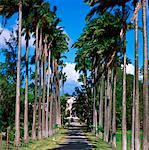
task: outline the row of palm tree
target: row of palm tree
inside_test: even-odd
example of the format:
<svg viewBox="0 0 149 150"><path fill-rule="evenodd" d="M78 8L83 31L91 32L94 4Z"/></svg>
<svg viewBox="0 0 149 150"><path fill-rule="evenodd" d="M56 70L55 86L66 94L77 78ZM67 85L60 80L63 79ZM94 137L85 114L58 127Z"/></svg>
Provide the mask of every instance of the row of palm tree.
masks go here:
<svg viewBox="0 0 149 150"><path fill-rule="evenodd" d="M60 87L59 83L61 79L60 76L59 65L63 65L61 59L64 52L68 50L68 36L64 33L63 28L58 25L60 21L56 14L57 7L56 9L55 5L52 10L49 3L42 0L18 0L14 1L8 0L1 0L0 3L1 8L0 13L7 22L7 19L17 12L19 13L18 20L18 42L17 71L16 92L15 127L15 145L20 146L20 96L20 75L21 65L22 37L23 33L25 35L26 45L25 43L26 57L26 62L25 60L26 68L25 93L24 110L24 142L28 143L29 139L28 118L28 97L29 75L29 41L32 35L35 37L35 54L32 60L34 66L35 64L35 76L34 80L35 90L33 107L32 136L33 140L45 138L54 134L54 126L61 126L61 119L60 96ZM37 123L38 125L38 135L37 132ZM64 77L63 78L63 83L65 82ZM64 75L61 71L61 76Z"/></svg>
<svg viewBox="0 0 149 150"><path fill-rule="evenodd" d="M147 18L146 14L148 2L144 0L140 1L133 0L120 1L118 0L114 1L92 0L83 0L91 6L91 10L87 16L87 24L77 42L72 46L78 49L76 56L76 68L81 74L80 78L82 79L83 85L85 89L86 97L86 102L91 97L93 104L93 118L93 132L96 133L98 124L100 128L104 128L104 133L99 135L104 137L104 141L111 143L113 147L116 147L116 81L117 77L116 72L118 66L123 66L123 85L122 108L122 150L126 150L127 148L126 104L126 66L129 61L126 56L126 34L127 30L131 29L135 29L135 58L134 87L132 117L132 136L131 149L141 149L140 132L139 102L139 86L138 82L139 78L138 59L138 14L140 7L142 7L143 39L143 58L144 62L143 81L144 104L143 127L143 150L148 150L148 129L148 63L147 38ZM131 14L133 13L135 24L129 23L129 14ZM98 120L97 117L97 110L98 102L99 103L99 107ZM132 12L132 4L134 7L134 12ZM99 102L97 100L98 94L100 94L99 98ZM89 94L92 93L92 96Z"/></svg>

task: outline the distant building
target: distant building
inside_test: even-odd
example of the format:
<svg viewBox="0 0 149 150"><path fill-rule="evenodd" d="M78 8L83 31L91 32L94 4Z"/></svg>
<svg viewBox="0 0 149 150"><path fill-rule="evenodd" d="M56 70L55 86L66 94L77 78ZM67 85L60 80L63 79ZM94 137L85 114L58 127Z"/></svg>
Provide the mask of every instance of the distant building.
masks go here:
<svg viewBox="0 0 149 150"><path fill-rule="evenodd" d="M68 117L66 118L71 119L71 118L74 119L78 119L77 115L76 117L76 112L73 108L73 105L76 99L75 97L71 97L67 100L66 109L66 113Z"/></svg>

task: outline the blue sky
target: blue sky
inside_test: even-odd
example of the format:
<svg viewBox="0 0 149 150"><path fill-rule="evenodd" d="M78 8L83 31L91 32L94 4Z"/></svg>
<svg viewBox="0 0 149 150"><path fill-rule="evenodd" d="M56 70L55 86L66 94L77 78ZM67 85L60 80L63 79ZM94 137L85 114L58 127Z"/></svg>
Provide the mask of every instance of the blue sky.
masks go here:
<svg viewBox="0 0 149 150"><path fill-rule="evenodd" d="M58 9L57 12L58 17L60 18L62 22L61 21L60 26L62 26L70 38L70 46L76 41L82 32L83 27L85 27L85 18L90 9L88 5L83 2L83 0L48 0L52 6L56 5ZM78 72L75 72L74 69L74 62L75 54L76 50L71 48L70 48L69 52L66 54L67 58L65 61L67 64L67 68L65 68L65 71L70 72L68 76L68 80L66 84L66 92L72 93L74 91L74 87L79 86L78 82L77 84ZM134 58L134 31L131 31L127 32L127 57L131 59L132 64L133 64ZM141 31L139 34L139 65L140 67L143 65L143 61L142 38ZM9 20L8 21L6 27L6 31L12 30L16 25L17 19L17 14L16 14ZM141 18L139 18L139 24L141 27ZM134 70L133 69L131 66L130 71L130 72ZM149 19L149 10L148 12L148 21ZM4 59L1 56L0 60ZM138 16L141 16L141 11L140 9L140 15ZM31 54L32 53L31 50L30 53ZM1 36L0 39L1 41ZM71 74L72 72L72 76Z"/></svg>
<svg viewBox="0 0 149 150"><path fill-rule="evenodd" d="M71 39L71 43L75 42L79 36L82 31L82 30L85 25L85 17L89 11L90 9L90 7L81 0L49 0L52 5L56 5L58 8L58 12L57 10L58 16L62 19L62 23L61 24L64 28L64 29L68 34ZM134 31L131 31L127 32L127 55L131 60L133 64L134 58ZM140 31L139 36L139 65L142 66L143 64L142 57L142 36ZM74 49L70 49L70 51L67 55L68 57L66 61L68 62L72 62L74 61L75 51ZM142 21L141 18L139 18L139 23L140 27L142 25L141 22ZM141 17L141 9L140 11L140 15ZM149 13L148 16L149 18Z"/></svg>
<svg viewBox="0 0 149 150"><path fill-rule="evenodd" d="M85 17L87 13L88 13L90 9L88 5L83 2L83 0L49 0L49 1L52 5L56 5L58 9L57 11L58 17L62 20L61 25L69 36L70 38L70 42L71 44L76 41L82 31L82 30L85 25ZM66 55L68 56L67 61L68 62L74 62L75 52L75 50L74 49L70 49L70 52Z"/></svg>
<svg viewBox="0 0 149 150"><path fill-rule="evenodd" d="M58 8L58 9L57 13L61 20L62 20L61 24L64 28L64 29L69 36L71 40L70 42L71 44L76 41L82 32L82 30L85 25L85 18L89 11L90 11L90 7L81 0L49 0L52 5L56 5ZM132 64L134 64L134 30L133 32L132 30L127 32L127 57L131 60ZM139 32L139 66L142 67L143 63L143 50L142 45L143 47L142 40L142 34L143 33ZM66 62L73 63L74 61L75 54L76 50L71 48L69 53L67 53L67 57ZM134 70L134 69L133 65L130 65L129 66L127 70L128 73L133 74ZM139 20L139 26L142 26L142 21L140 17ZM139 15L141 18L141 11L140 9ZM68 87L73 89L72 85L73 86L75 84L71 84L72 87ZM68 81L66 87L70 85L70 84L68 84L67 85ZM148 13L148 19L149 17L149 11Z"/></svg>

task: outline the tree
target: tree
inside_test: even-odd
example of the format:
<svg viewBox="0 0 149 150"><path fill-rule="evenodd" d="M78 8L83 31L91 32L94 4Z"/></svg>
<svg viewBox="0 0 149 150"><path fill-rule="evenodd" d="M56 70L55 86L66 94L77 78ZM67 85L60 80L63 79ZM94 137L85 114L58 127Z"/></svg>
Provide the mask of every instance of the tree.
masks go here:
<svg viewBox="0 0 149 150"><path fill-rule="evenodd" d="M54 78L55 94L55 98L56 96L55 102L55 106L57 109L55 110L58 110L56 116L57 116L56 119L56 124L60 126L61 126L61 115L60 102L59 87L60 87L59 85L60 75L58 67L59 68L60 61L62 57L62 53L66 52L67 50L68 52L68 41L69 39L67 35L63 33L63 29L60 27L57 29L55 29L54 39L52 43L52 53L54 60L53 58L54 66ZM59 22L59 19L57 19L57 22Z"/></svg>
<svg viewBox="0 0 149 150"><path fill-rule="evenodd" d="M37 104L38 106L38 139L42 138L41 137L41 105L43 106L42 113L42 136L45 137L45 126L46 128L46 137L48 136L48 132L51 136L50 130L53 130L53 126L57 123L61 126L61 109L60 105L59 84L59 67L61 59L63 58L62 53L68 50L68 38L62 29L62 27L58 27L59 20L56 15L56 6L51 11L49 3L42 0L38 0L29 1L27 0L5 1L1 0L0 3L0 15L2 15L4 19L4 25L6 24L5 19L9 18L16 12L18 12L18 1L19 1L19 14L18 39L18 43L19 44L15 47L16 50L18 45L18 58L17 60L16 57L16 52L13 51L9 53L6 49L2 52L6 53L9 64L5 63L1 63L5 69L1 70L1 74L4 75L8 82L15 88L15 82L17 82L16 91L16 120L15 118L16 126L16 130L15 145L18 146L20 145L20 136L22 139L22 134L24 133L24 142L27 143L28 141L28 132L32 125L32 139L35 140L36 138L36 134ZM23 94L20 98L20 92L25 90L21 86L21 82L23 79L21 72L21 69L23 69L24 62L21 61L21 34L22 28L25 34L26 46L26 63L25 61L26 68L25 73L26 74L25 101L24 105L22 104L23 98ZM30 79L28 75L29 67L29 54L28 56L30 34L36 37L36 43L35 54L32 59L32 65L35 65L35 71L31 75L31 80L35 79L35 81L28 85ZM51 77L50 72L48 75L48 87L46 84L47 72L47 64L49 69L53 69L53 65L52 61L55 62L55 73L54 80L49 78ZM23 110L22 106L24 106L24 132L20 131L21 128L22 131L22 122L20 128L20 120L22 121L23 117L22 111ZM52 119L54 111L56 111L55 106L58 108L57 119L55 123L53 121L56 117ZM29 111L31 111L30 103L33 104L33 115L28 114ZM11 41L6 41L10 49L15 48L11 44L14 44L9 42ZM54 95L53 88L54 83L56 88L56 94L54 98L53 95ZM49 119L49 99L51 96L50 107L50 122ZM47 111L45 114L45 105L43 104L47 104ZM51 48L50 52L48 57L47 52ZM33 122L32 124L29 122L32 118ZM17 61L17 68L15 65L16 59ZM47 103L44 102L47 97ZM49 60L47 63L47 55ZM47 93L45 92L47 87ZM34 105L32 100L33 100L34 98ZM29 13L26 11L28 9ZM21 15L23 11L23 16ZM30 91L31 87L33 89ZM46 117L46 122L44 121ZM57 102L54 104L53 102ZM8 68L5 67L8 66Z"/></svg>
<svg viewBox="0 0 149 150"><path fill-rule="evenodd" d="M103 98L105 97L103 97L104 93L104 75L102 75L101 80L100 88L100 92L99 95L100 93L99 104L99 127L102 128L103 128L103 110L104 102L103 104L104 100ZM99 134L101 138L103 138L103 134L101 131L100 134Z"/></svg>
<svg viewBox="0 0 149 150"><path fill-rule="evenodd" d="M48 57L48 80L47 84L48 82L47 89L47 104L46 117L46 135L48 138L49 132L50 128L49 130L49 124L48 120L49 116L49 107L50 93L50 83L51 69L51 53L50 46L49 44Z"/></svg>
<svg viewBox="0 0 149 150"><path fill-rule="evenodd" d="M16 91L16 107L15 122L15 131L16 129L15 136L15 145L18 146L20 145L20 73L21 57L21 38L22 22L22 1L20 0L19 3L19 17L18 32L18 53L17 68L17 76Z"/></svg>
<svg viewBox="0 0 149 150"><path fill-rule="evenodd" d="M115 149L116 147L116 82L117 78L116 69L117 65L116 67L116 62L114 65L114 78L113 93L113 111L112 126L112 145Z"/></svg>
<svg viewBox="0 0 149 150"><path fill-rule="evenodd" d="M105 105L105 111L107 115L105 118L105 140L108 142L110 138L108 138L112 135L110 134L111 128L111 118L112 98L112 76L111 71L113 66L112 66L116 53L116 52L119 48L120 47L118 44L119 35L121 27L118 25L120 20L119 21L118 15L120 18L119 12L116 12L115 15L109 14L111 13L106 13L98 18L95 18L88 23L86 28L84 29L84 33L80 36L79 40L74 45L74 47L78 48L77 56L79 61L77 62L84 62L79 64L79 70L81 73L81 66L83 69L83 66L85 61L83 60L89 60L86 58L89 58L93 61L97 56L101 59L96 59L95 63L92 64L90 68L85 68L84 66L84 70L87 72L88 70L91 71L95 74L97 74L95 78L95 81L93 85L94 90L98 85L99 87L99 81L100 81L103 74L104 72L106 75L108 71L109 73L109 77L105 76L105 81L106 79L108 84L108 88L106 88L105 100L109 102ZM97 105L96 102L95 97L94 95L94 100L93 104L94 106L93 111L95 110ZM113 33L113 31L109 31L115 28L118 28L114 30L115 35L110 35L108 34ZM95 120L94 121L94 125L96 121L96 119L94 119L96 115L93 115L92 119ZM85 86L85 83L89 83L87 82L89 81L83 82ZM75 66L77 67L79 63ZM82 57L82 61L80 61L81 59ZM106 84L105 87L107 86Z"/></svg>
<svg viewBox="0 0 149 150"><path fill-rule="evenodd" d="M135 24L135 28L136 26L135 31L135 86L134 84L135 88L135 108L134 106L135 110L135 121L134 119L135 125L135 140L134 138L135 144L135 149L137 150L137 149L139 150L140 148L140 124L139 109L139 84L138 80L139 80L138 63L138 14L136 15Z"/></svg>
<svg viewBox="0 0 149 150"><path fill-rule="evenodd" d="M146 10L147 4L146 0L143 0L142 3L142 14L143 30L143 51L144 57L143 55L144 61L144 65L143 63L144 68L143 73L143 95L144 95L143 99L144 103L143 102L144 107L143 122L143 150L149 149L148 148L148 132L149 128L148 123L149 125L148 120L148 53L147 46L148 48L147 43L147 21Z"/></svg>
<svg viewBox="0 0 149 150"><path fill-rule="evenodd" d="M65 92L64 91L65 83L67 79L66 73L64 72L62 76L62 90L63 96Z"/></svg>

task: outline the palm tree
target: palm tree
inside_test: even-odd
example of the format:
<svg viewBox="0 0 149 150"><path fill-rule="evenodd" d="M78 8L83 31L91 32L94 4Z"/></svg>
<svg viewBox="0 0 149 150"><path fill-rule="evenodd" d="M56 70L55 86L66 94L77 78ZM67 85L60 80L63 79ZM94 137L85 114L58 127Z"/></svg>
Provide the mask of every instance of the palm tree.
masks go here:
<svg viewBox="0 0 149 150"><path fill-rule="evenodd" d="M135 117L135 79L134 77L133 86L133 96L132 109L132 120L131 133L131 150L134 150L135 148L135 144L134 146L135 140L134 141L135 137L135 135L134 137L135 131L135 121L134 123Z"/></svg>
<svg viewBox="0 0 149 150"><path fill-rule="evenodd" d="M99 127L102 128L103 128L103 105L104 107L103 102L103 96L104 92L103 94L104 90L104 75L102 75L101 80L100 86L100 90L99 94L100 92L99 105ZM99 134L99 135L102 139L103 137L103 135L101 131Z"/></svg>
<svg viewBox="0 0 149 150"><path fill-rule="evenodd" d="M109 142L110 127L111 119L110 115L111 113L111 103L112 105L111 100L112 100L111 97L111 85L112 71L110 67L108 67L108 71L106 72L108 72L107 77L107 92L106 90L107 94L106 92L107 98L106 102L107 100L106 108L107 112L106 115L107 113L106 119L107 117L106 121L107 119L105 127L106 128L105 141L108 142Z"/></svg>
<svg viewBox="0 0 149 150"><path fill-rule="evenodd" d="M32 139L35 140L36 140L36 110L37 96L38 93L37 92L38 76L38 67L37 69L38 65L37 67L38 61L38 57L39 53L38 46L38 25L36 25L36 44L35 59L35 99L33 107L33 116L32 131Z"/></svg>
<svg viewBox="0 0 149 150"><path fill-rule="evenodd" d="M93 133L97 134L97 116L96 101L96 93L97 95L96 88L96 84L97 72L97 68L95 66L96 61L96 57L94 57L93 60L93 64L92 79L92 90L93 104Z"/></svg>
<svg viewBox="0 0 149 150"><path fill-rule="evenodd" d="M15 145L18 146L20 145L20 74L21 58L21 38L22 22L22 0L20 0L19 3L19 17L18 32L18 54L17 69L17 76L16 91L16 107L15 122Z"/></svg>
<svg viewBox="0 0 149 150"><path fill-rule="evenodd" d="M24 113L24 142L27 143L28 143L28 79L29 81L28 76L28 57L29 45L30 33L32 29L32 24L30 23L33 23L32 18L31 12L32 14L35 6L36 5L41 2L40 1L41 0L38 0L37 2L36 0L36 4L34 1L26 1L26 3L24 4L26 4L24 8L23 6L23 26L25 34L26 46L26 81L25 94L25 98ZM28 10L28 12L25 11ZM38 42L37 40L36 42ZM31 13L28 13L29 12Z"/></svg>
<svg viewBox="0 0 149 150"><path fill-rule="evenodd" d="M90 19L93 15L95 13L103 14L104 13L107 11L112 10L108 8L113 8L118 5L118 6L122 6L122 26L124 35L124 39L126 39L126 38L125 34L127 25L126 24L126 20L127 18L126 13L127 15L126 10L126 3L130 1L129 0L123 1L120 2L119 0L115 1L111 1L107 3L106 1L100 0L96 0L98 1L94 0L93 1L91 0L83 0L86 2L91 6L92 6L92 10L90 12L87 17L87 19ZM124 43L123 47L124 46L123 50L124 56L124 63L123 67L124 65L123 82L123 100L122 105L123 109L122 114L122 150L126 150L127 141L126 138L126 46Z"/></svg>
<svg viewBox="0 0 149 150"><path fill-rule="evenodd" d="M29 43L29 31L27 27L26 32L26 81L25 94L25 98L24 113L24 142L27 143L28 143L28 57Z"/></svg>
<svg viewBox="0 0 149 150"><path fill-rule="evenodd" d="M61 126L61 120L60 113L61 115L60 110L60 101L59 88L59 73L58 69L59 71L58 66L58 59L55 59L54 63L55 61L55 66L54 64L55 68L54 66L55 70L55 77L56 75L55 80L55 92L56 96L55 94L56 98L55 101L56 99L56 101L58 113L57 116L57 125Z"/></svg>
<svg viewBox="0 0 149 150"><path fill-rule="evenodd" d="M54 73L52 67L53 69L53 59L52 62L51 67L52 65L51 70L51 76L50 80L51 88L50 86L51 90L50 101L50 106L49 119L49 135L50 137L53 133L53 124L54 126L53 122L54 122L53 116L54 118L53 113L53 107L54 109L53 102L54 94L52 90L53 86L52 85L54 81L53 82L54 78Z"/></svg>
<svg viewBox="0 0 149 150"><path fill-rule="evenodd" d="M123 93L122 108L122 150L126 150L127 148L127 135L126 120L126 45L124 41L123 55L124 57L123 72ZM125 8L126 10L125 2L123 2L122 5L122 11L123 17L122 16L123 25L124 37L126 40L126 18L125 20L126 16L126 12Z"/></svg>
<svg viewBox="0 0 149 150"><path fill-rule="evenodd" d="M46 133L45 124L46 126L45 121L45 105L46 91L46 59L47 45L47 37L45 36L44 42L45 41L44 46L44 50L43 54L44 52L43 57L43 90L42 105L42 138L46 137Z"/></svg>
<svg viewBox="0 0 149 150"><path fill-rule="evenodd" d="M40 33L39 46L39 95L38 110L38 139L40 140L42 136L41 129L41 102L42 96L41 98L42 92L42 86L41 88L42 84L42 66L41 62L42 64L41 58L42 60L42 29L40 29ZM37 30L39 30L38 27ZM37 40L38 42L38 39Z"/></svg>
<svg viewBox="0 0 149 150"><path fill-rule="evenodd" d="M38 5L34 5L33 10L32 18L34 27L34 31L36 27L36 47L35 70L35 98L33 110L33 116L32 133L32 139L36 140L36 108L38 96L38 77L39 77L40 84L39 87L39 94L38 117L38 139L42 138L41 137L41 88L42 80L43 80L41 76L42 61L43 61L42 57L42 53L43 35L43 30L42 26L45 24L46 20L45 18L46 18L49 12L49 3L45 3L41 0L38 0L40 1L36 4ZM43 101L45 101L45 86L44 84L43 97ZM38 41L38 34L40 28L40 41ZM42 129L44 128L45 130L45 121L43 121L44 125L42 125ZM45 131L42 130L43 134L42 135L43 138L45 135ZM45 111L43 112L42 110L42 112L44 115L45 118ZM42 117L42 121L45 120L46 119ZM46 72L46 68L44 68L44 72ZM38 72L40 72L39 76L38 76ZM39 69L38 66L38 61L39 63ZM44 105L43 108L44 110ZM37 17L38 15L38 19ZM45 76L44 77L45 79Z"/></svg>
<svg viewBox="0 0 149 150"><path fill-rule="evenodd" d="M147 17L146 12L147 2L146 0L142 0L142 14L143 30L143 51L144 57L143 55L144 61L144 65L142 66L144 66L143 70L144 68L143 75L143 94L144 98L143 96L144 107L143 122L143 150L149 149L148 148L148 134L149 128L148 123L149 125L148 120L148 109L149 111L148 104L148 53L147 46L148 48L147 43Z"/></svg>
<svg viewBox="0 0 149 150"><path fill-rule="evenodd" d="M66 86L64 86L67 79L67 78L65 71L62 75L62 94L63 96L65 92L64 91L64 87Z"/></svg>
<svg viewBox="0 0 149 150"><path fill-rule="evenodd" d="M77 55L78 57L78 52L81 56L78 58L83 58L82 60L77 61L80 62L80 66L83 66L83 60L85 60L85 56L89 58L93 58L93 59L97 57L101 59L96 59L96 65L92 65L92 70L96 68L97 70L96 85L93 86L97 87L99 81L100 81L103 74L104 73L108 71L109 75L107 78L105 75L105 80L107 80L107 83L105 85L106 90L105 93L105 115L104 122L105 120L104 126L105 124L104 140L108 142L110 138L111 134L111 120L110 122L112 115L111 117L112 99L112 65L116 54L116 50L118 49L112 47L116 47L120 46L117 43L119 36L121 26L118 26L120 19L121 18L118 19L117 15L113 16L109 13L105 13L104 15L99 17L92 20L88 23L86 28L84 28L84 32L79 39L74 45L78 50ZM117 27L115 35L111 35L111 37L109 34L114 32L108 30L113 28L114 23L116 28ZM94 124L96 124L95 117L96 112L95 111L93 116ZM95 102L95 97L93 102L94 108L93 107L94 111L96 106ZM113 19L112 24L108 21ZM102 66L103 63L104 65L105 66L101 67L98 66ZM110 36L110 41L108 37ZM79 72L81 69L80 67ZM105 32L108 31L108 33ZM78 65L79 64L75 65L78 66Z"/></svg>
<svg viewBox="0 0 149 150"><path fill-rule="evenodd" d="M50 83L51 69L51 52L50 47L51 43L49 46L48 53L48 80L47 85L48 83L47 88L47 104L46 117L46 137L48 137L49 133L50 128L49 130L49 124L48 120L49 116L49 107L50 93Z"/></svg>
<svg viewBox="0 0 149 150"><path fill-rule="evenodd" d="M135 108L134 106L135 110L135 121L134 119L135 125L135 130L134 128L135 134L135 140L134 138L135 144L135 149L138 150L140 149L140 125L139 110L139 89L138 76L139 76L138 72L139 74L138 69L138 14L136 14L135 25Z"/></svg>
<svg viewBox="0 0 149 150"><path fill-rule="evenodd" d="M122 150L126 150L127 144L127 138L126 134L127 130L126 132L127 128L126 130L126 50L124 50L124 59L123 74L123 94L122 109Z"/></svg>
<svg viewBox="0 0 149 150"><path fill-rule="evenodd" d="M55 37L52 44L52 50L53 52L52 53L54 58L53 62L54 60L54 75L55 91L55 106L57 111L58 109L56 116L57 116L56 119L56 124L60 126L61 126L61 112L60 103L59 86L59 75L60 77L59 68L58 70L61 57L61 54L67 51L68 49L68 42L67 42L69 39L67 35L63 33L63 31L61 27L57 28L59 29L55 29ZM56 21L59 22L59 19Z"/></svg>
<svg viewBox="0 0 149 150"><path fill-rule="evenodd" d="M113 93L113 111L112 126L112 145L115 149L116 147L116 82L117 78L116 71L116 62L114 65L114 78Z"/></svg>
<svg viewBox="0 0 149 150"><path fill-rule="evenodd" d="M23 8L23 24L22 22L23 26L25 35L26 45L26 63L25 61L26 65L25 63L26 67L26 77L25 81L26 79L25 84L26 82L25 89L25 95L24 110L24 142L27 143L28 143L28 84L29 80L28 71L29 66L28 61L29 60L28 57L29 47L30 31L31 27L30 29L30 20L31 22L29 14L26 11L26 9L30 10L28 11L31 12L32 6L32 2L28 2L27 0L27 4L29 4L24 7Z"/></svg>
<svg viewBox="0 0 149 150"><path fill-rule="evenodd" d="M17 69L17 75L16 92L16 105L15 122L15 145L18 146L20 145L20 73L21 57L21 39L22 23L22 0L18 0L20 1L0 1L1 7L2 5L1 9L1 13L0 11L1 15L2 15L7 18L10 18L15 12L19 11L19 15L18 28L18 52ZM18 6L19 6L19 10L18 7ZM16 5L18 4L20 5Z"/></svg>

